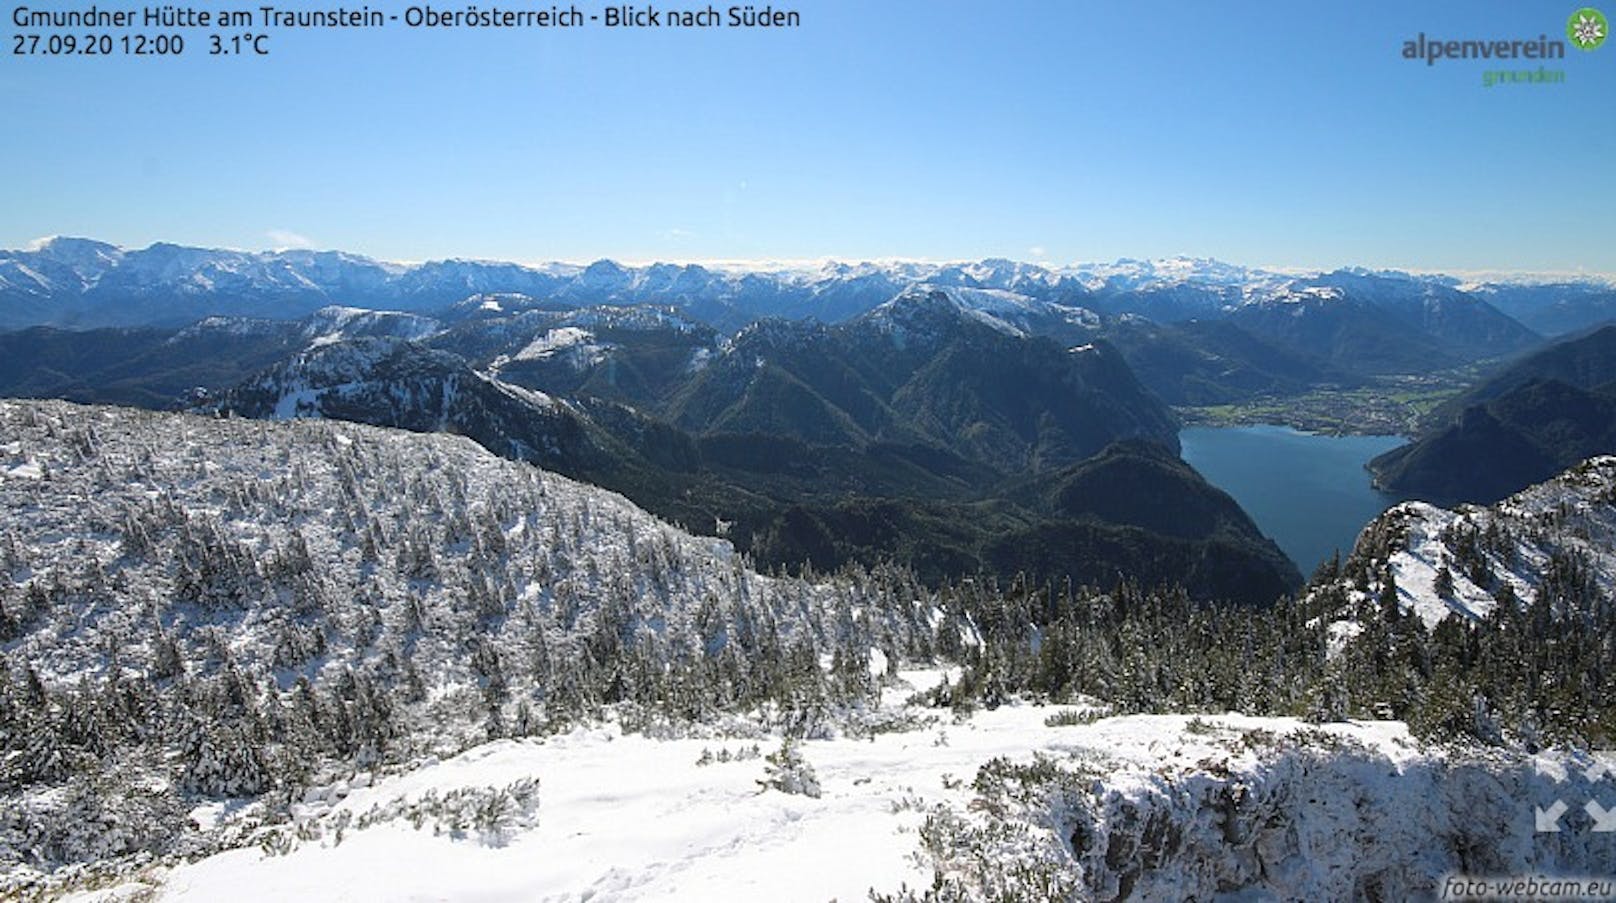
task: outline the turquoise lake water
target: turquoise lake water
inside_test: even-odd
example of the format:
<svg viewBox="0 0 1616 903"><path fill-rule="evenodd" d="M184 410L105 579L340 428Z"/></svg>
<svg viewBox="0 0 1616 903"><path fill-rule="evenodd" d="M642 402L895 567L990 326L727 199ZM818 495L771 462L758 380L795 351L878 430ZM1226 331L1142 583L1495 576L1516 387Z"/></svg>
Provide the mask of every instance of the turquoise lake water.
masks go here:
<svg viewBox="0 0 1616 903"><path fill-rule="evenodd" d="M1263 425L1238 427L1188 427L1180 433L1183 458L1211 482L1235 498L1265 534L1273 539L1306 576L1338 548L1345 558L1362 527L1400 499L1373 489L1364 465L1375 456L1405 442L1397 436L1331 436L1307 434L1286 427Z"/></svg>

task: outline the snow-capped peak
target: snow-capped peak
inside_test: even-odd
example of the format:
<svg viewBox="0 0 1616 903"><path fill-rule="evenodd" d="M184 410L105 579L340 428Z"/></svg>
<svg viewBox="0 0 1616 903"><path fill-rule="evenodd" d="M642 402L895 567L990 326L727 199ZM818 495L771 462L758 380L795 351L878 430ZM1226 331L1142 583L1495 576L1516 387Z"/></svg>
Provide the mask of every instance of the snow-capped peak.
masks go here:
<svg viewBox="0 0 1616 903"><path fill-rule="evenodd" d="M942 313L951 316L963 316L1007 335L1022 337L1028 334L1027 323L1029 318L1048 313L1049 305L1026 296L1002 290L965 288L922 283L904 291L869 314L869 320L890 331L915 327L919 319Z"/></svg>

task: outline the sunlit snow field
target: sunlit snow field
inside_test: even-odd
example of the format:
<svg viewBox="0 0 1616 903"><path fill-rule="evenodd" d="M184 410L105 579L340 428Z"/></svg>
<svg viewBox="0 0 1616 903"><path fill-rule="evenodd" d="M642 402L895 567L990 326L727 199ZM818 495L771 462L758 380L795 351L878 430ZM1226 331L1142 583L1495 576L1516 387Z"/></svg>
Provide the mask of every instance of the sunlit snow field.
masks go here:
<svg viewBox="0 0 1616 903"><path fill-rule="evenodd" d="M356 815L396 799L470 786L502 786L530 777L541 781L536 824L501 838L439 834L401 820L304 843L286 856L269 856L257 848L233 850L159 876L164 900L611 900L654 899L863 900L872 889L887 892L930 885L932 870L919 856L918 830L934 803L965 814L973 811L972 779L981 765L998 756L1027 761L1036 749L1061 760L1109 761L1119 782L1173 762L1186 766L1231 753L1226 741L1243 729L1298 730L1302 722L1238 717L1140 716L1104 719L1090 725L1046 726L1048 716L1076 708L1027 705L976 712L960 723L946 710L913 709L936 720L922 728L872 737L804 741L802 751L824 788L820 799L760 789L764 761L749 754L754 743L766 754L778 745L778 738L653 739L602 726L545 739L499 741L349 793L321 816L327 824L344 809ZM1401 723L1334 725L1327 730L1361 741L1397 763L1419 756ZM905 686L887 690L886 704L896 706L915 689L936 684L938 671L903 672ZM739 754L738 760L699 765L704 752Z"/></svg>

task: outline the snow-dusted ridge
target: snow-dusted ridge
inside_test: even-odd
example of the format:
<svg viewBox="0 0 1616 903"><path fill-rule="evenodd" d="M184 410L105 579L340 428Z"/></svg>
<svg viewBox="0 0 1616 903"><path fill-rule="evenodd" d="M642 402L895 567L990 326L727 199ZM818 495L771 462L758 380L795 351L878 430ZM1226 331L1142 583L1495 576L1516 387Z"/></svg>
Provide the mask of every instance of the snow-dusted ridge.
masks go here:
<svg viewBox="0 0 1616 903"><path fill-rule="evenodd" d="M494 456L465 439L324 422L273 423L36 402L0 403L0 653L0 895L62 864L214 842L186 827L175 790L203 799L259 795L295 773L318 773L332 758L386 764L429 752L455 749L509 719L523 732L590 711L603 696L684 699L693 714L765 691L764 662L862 661L876 647L905 648L912 634L962 629L916 599L876 601L847 586L775 580L750 571L725 540L691 536L652 517L617 495ZM135 680L148 701L135 716L101 698L122 680ZM44 697L14 710L13 678L25 667ZM683 690L694 669L719 668L728 690ZM86 751L81 716L111 732L99 755Z"/></svg>
<svg viewBox="0 0 1616 903"><path fill-rule="evenodd" d="M181 576L134 550L141 545L159 546L169 517L204 525L211 538L262 563L291 541L303 547L335 604L348 594L375 595L385 604L410 581L406 575L363 568L363 543L396 516L398 531L448 518L498 518L505 566L521 570L572 541L552 535L562 524L579 529L577 567L590 562L602 574L630 575L635 541L651 544L682 564L675 579L687 589L662 588L643 597L670 631L673 609L692 602L712 580L746 579L750 590L767 597L775 583L744 571L727 541L691 536L657 521L620 496L490 454L466 439L322 421L276 423L52 403L0 401L0 426L17 440L0 447L0 472L26 466L32 475L24 482L0 475L0 495L6 502L5 538L10 551L30 561L24 573L43 576L59 568L119 568L126 588L77 611L74 637L35 635L8 646L48 675L78 675L105 663L95 644L104 632L130 626L133 610L157 605L174 626L216 622L208 606L169 605ZM230 618L244 663L271 658L272 639L245 628L255 621L283 622L271 586L228 587L244 622ZM414 587L427 604L454 607L445 578ZM373 496L356 517L336 504L346 487ZM458 557L494 540L490 535L471 543L436 543L434 553ZM416 512L403 496L452 491ZM549 597L549 584L521 583L516 594ZM450 653L440 664L449 673L464 669L464 660ZM393 479L373 485L353 483L368 473ZM325 661L333 666L346 656L333 653Z"/></svg>
<svg viewBox="0 0 1616 903"><path fill-rule="evenodd" d="M1364 529L1355 554L1374 559L1373 572L1390 573L1401 605L1431 626L1454 614L1469 618L1487 617L1503 597L1529 607L1545 592L1554 598L1556 607L1572 602L1567 597L1616 597L1616 456L1593 458L1544 483L1529 488L1491 507L1466 505L1451 511L1418 501L1398 504ZM1367 592L1378 598L1386 581L1377 578Z"/></svg>
<svg viewBox="0 0 1616 903"><path fill-rule="evenodd" d="M304 333L313 347L364 337L391 337L414 341L426 339L442 331L443 325L433 318L395 311L379 311L336 305L332 305L319 310L303 320Z"/></svg>
<svg viewBox="0 0 1616 903"><path fill-rule="evenodd" d="M1079 306L1050 302L1008 290L940 285L927 282L915 285L864 315L864 319L902 341L912 332L926 333L955 316L962 316L1005 334L1020 338L1065 327L1096 328L1100 325L1100 315ZM941 313L941 321L934 320Z"/></svg>

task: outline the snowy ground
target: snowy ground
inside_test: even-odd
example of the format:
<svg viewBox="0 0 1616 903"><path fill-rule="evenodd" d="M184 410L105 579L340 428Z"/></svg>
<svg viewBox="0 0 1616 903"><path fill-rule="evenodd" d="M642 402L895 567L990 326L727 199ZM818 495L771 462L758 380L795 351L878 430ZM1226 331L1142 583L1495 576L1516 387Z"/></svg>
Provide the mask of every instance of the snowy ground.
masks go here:
<svg viewBox="0 0 1616 903"><path fill-rule="evenodd" d="M998 755L1025 762L1036 749L1061 760L1103 761L1124 785L1129 773L1159 773L1164 762L1188 765L1228 751L1227 739L1253 729L1281 732L1305 727L1283 719L1169 716L1110 718L1086 725L1047 726L1046 717L1082 707L1007 706L957 721L948 710L907 709L936 720L903 732L807 741L801 747L824 789L820 799L759 790L765 762L753 754L777 749L778 739L652 739L600 726L542 740L498 741L349 792L332 806L313 799L304 814L323 812L324 836L272 857L257 847L236 850L150 876L168 900L614 900L671 899L864 900L871 892L930 886L932 865L921 857L918 829L936 803L964 816L981 807L971 783L979 767ZM412 826L405 818L345 832L339 844L330 828L345 810L357 816L397 800L464 787L505 786L529 777L541 781L536 819L498 839ZM1367 744L1396 770L1424 756L1400 724L1333 725L1329 732ZM905 673L912 688L935 682L935 672ZM909 694L908 687L887 690L889 703ZM732 760L697 764L705 752Z"/></svg>
<svg viewBox="0 0 1616 903"><path fill-rule="evenodd" d="M968 796L968 789L944 790L944 777L970 779L979 764L995 755L1023 755L1031 746L1054 742L1063 729L1042 727L1042 718L1054 710L1027 708L985 714L957 727L945 711L930 729L852 740L807 741L802 749L824 788L820 799L760 790L765 755L778 747L777 738L651 740L606 726L542 740L496 742L348 795L335 808L360 813L399 797L418 797L432 787L503 786L527 777L541 780L538 825L498 845L483 838L453 839L401 822L349 833L338 847L327 840L303 845L287 856L267 857L257 848L229 852L172 872L164 882L165 900L242 899L246 887L254 899L344 899L602 900L655 898L812 900L864 900L872 886L890 889L931 880L913 856L921 813L915 807L893 812L906 800ZM698 766L704 752L733 759Z"/></svg>
<svg viewBox="0 0 1616 903"><path fill-rule="evenodd" d="M1444 874L1477 873L1599 876L1616 869L1616 844L1567 817L1560 833L1535 833L1534 808L1591 788L1578 786L1577 768L1541 768L1545 759L1486 752L1480 758L1425 746L1394 721L1317 725L1236 715L1105 717L1088 723L1049 724L1057 712L1074 723L1099 713L1084 706L1011 705L958 718L950 711L906 706L902 701L942 676L935 671L904 672L902 685L887 688L881 712L920 719L901 731L803 741L801 749L823 788L819 798L760 789L766 756L780 741L766 736L657 739L601 725L543 739L501 740L374 781L368 774L311 792L297 809L303 830L280 828L280 837L303 836L276 854L256 845L173 867L154 867L113 887L70 897L79 900L866 901L872 893L928 888L939 868L952 877L976 869L963 898L999 897L1004 888L982 887L982 876L1025 874L1029 862L1071 881L1059 895L1111 900L1429 898ZM536 780L538 804L507 819L499 836L396 814L414 801ZM1075 784L1003 783L1049 793L995 792L982 767L998 756L1018 765L1043 761L1095 776ZM949 863L922 842L922 824L951 824ZM218 818L217 808L192 814L201 821Z"/></svg>

